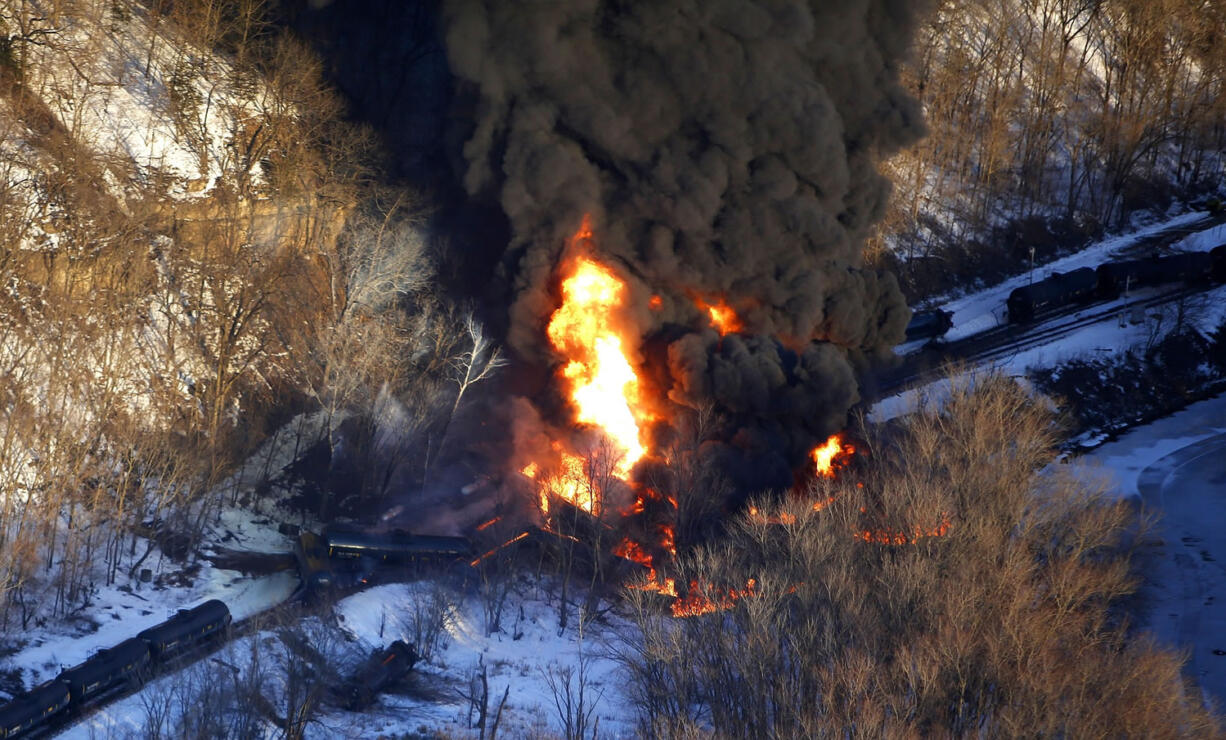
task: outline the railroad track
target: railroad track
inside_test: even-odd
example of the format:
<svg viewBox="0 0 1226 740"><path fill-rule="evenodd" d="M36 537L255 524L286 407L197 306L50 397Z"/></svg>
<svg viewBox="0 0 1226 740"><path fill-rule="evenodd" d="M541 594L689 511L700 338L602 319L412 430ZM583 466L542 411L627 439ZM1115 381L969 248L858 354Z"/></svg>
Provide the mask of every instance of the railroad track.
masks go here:
<svg viewBox="0 0 1226 740"><path fill-rule="evenodd" d="M1041 326L1004 324L982 332L937 346L927 348L906 356L903 366L878 376L866 389L864 395L871 402L909 387L928 383L941 377L951 363L983 364L1025 351L1113 317L1124 311L1148 310L1208 290L1211 286L1182 286L1125 305L1101 309L1102 303L1051 312L1037 316L1034 322L1048 322L1066 316L1068 320ZM1171 245L1182 239L1226 222L1226 212L1215 214L1208 214L1190 223L1164 229L1136 240L1126 247L1112 252L1108 255L1112 260L1140 258Z"/></svg>
<svg viewBox="0 0 1226 740"><path fill-rule="evenodd" d="M1085 328L1116 318L1123 313L1144 312L1203 292L1215 286L1180 286L1143 299L1134 300L1124 305L1105 306L1101 303L1079 307L1072 311L1057 311L1039 315L1035 321L1043 324L1018 325L1006 324L918 353L898 370L879 379L873 396L874 400L910 387L925 384L941 377L949 365L957 362L980 365L996 361L1053 341Z"/></svg>
<svg viewBox="0 0 1226 740"><path fill-rule="evenodd" d="M1139 238L1127 246L1109 253L1111 260L1143 258L1150 255L1156 249L1162 249L1188 236L1208 229L1226 222L1226 210L1219 214L1207 214L1203 217L1191 223L1164 229L1154 234Z"/></svg>

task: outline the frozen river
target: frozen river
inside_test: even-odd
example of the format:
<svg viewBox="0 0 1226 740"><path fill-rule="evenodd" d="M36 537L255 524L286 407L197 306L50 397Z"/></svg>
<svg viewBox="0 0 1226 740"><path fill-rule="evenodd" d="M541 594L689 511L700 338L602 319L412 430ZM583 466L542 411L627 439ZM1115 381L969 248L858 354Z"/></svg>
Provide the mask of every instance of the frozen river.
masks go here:
<svg viewBox="0 0 1226 740"><path fill-rule="evenodd" d="M1226 398L1220 397L1196 404L1175 415L1133 431L1087 455L1087 459L1113 470L1122 496L1139 495L1149 509L1161 514L1156 533L1162 543L1144 594L1149 597L1148 625L1162 640L1189 651L1187 671L1219 706L1226 706Z"/></svg>

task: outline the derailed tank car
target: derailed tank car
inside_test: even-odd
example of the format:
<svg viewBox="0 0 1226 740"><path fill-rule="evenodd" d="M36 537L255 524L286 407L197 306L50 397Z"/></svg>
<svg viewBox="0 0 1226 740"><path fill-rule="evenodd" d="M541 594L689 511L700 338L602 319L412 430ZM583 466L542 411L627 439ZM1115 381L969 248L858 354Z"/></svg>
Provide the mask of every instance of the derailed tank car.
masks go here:
<svg viewBox="0 0 1226 740"><path fill-rule="evenodd" d="M369 558L388 562L425 565L436 564L446 564L467 558L471 555L471 544L468 538L431 535L417 535L401 530L375 533L343 527L332 527L325 532L328 556L337 559Z"/></svg>
<svg viewBox="0 0 1226 740"><path fill-rule="evenodd" d="M361 664L345 686L343 693L346 706L352 710L358 710L370 705L378 694L393 685L411 670L419 658L414 646L397 639L384 649L373 652L369 658Z"/></svg>
<svg viewBox="0 0 1226 740"><path fill-rule="evenodd" d="M1094 268L1082 268L1066 273L1056 273L1044 280L1020 287L1011 292L1006 302L1010 322L1017 323L1031 322L1040 313L1064 306L1089 302L1095 297L1098 287L1098 276Z"/></svg>

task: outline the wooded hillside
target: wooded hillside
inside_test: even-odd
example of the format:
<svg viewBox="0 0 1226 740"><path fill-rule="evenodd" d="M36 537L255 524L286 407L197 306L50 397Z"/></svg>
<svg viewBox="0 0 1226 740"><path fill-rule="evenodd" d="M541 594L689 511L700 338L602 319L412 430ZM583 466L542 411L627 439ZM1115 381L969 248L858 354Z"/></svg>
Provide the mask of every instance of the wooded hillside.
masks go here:
<svg viewBox="0 0 1226 740"><path fill-rule="evenodd" d="M924 104L930 136L890 161L896 196L875 248L889 247L894 254L876 253L881 262L896 267L910 295L919 296L978 279L991 280L1028 266L1032 246L1038 261L1125 221L1135 210L1163 210L1174 200L1190 201L1220 193L1226 129L1226 12L1216 0L943 0L922 28L906 76L910 89Z"/></svg>

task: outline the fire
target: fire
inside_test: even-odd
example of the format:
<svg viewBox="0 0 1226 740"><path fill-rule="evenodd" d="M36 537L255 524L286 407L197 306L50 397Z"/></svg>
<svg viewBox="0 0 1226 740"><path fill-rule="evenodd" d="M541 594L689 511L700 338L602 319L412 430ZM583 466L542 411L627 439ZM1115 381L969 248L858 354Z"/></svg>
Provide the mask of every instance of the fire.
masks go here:
<svg viewBox="0 0 1226 740"><path fill-rule="evenodd" d="M625 300L626 284L608 267L582 255L575 258L561 286L562 304L550 318L546 333L555 348L567 361L561 373L569 385L570 398L576 408L578 422L599 427L618 448L622 456L615 468L620 478L628 478L633 465L647 452L640 440L640 420L645 421L638 378L626 355L626 346L633 343L610 325L610 318L621 314ZM576 239L590 238L590 227L586 219Z"/></svg>
<svg viewBox="0 0 1226 740"><path fill-rule="evenodd" d="M488 520L481 524L476 527L476 531L480 532L498 523L502 519L501 515Z"/></svg>
<svg viewBox="0 0 1226 740"><path fill-rule="evenodd" d="M696 300L698 307L707 312L710 318L712 326L716 329L721 336L742 331L744 327L743 322L732 307L721 296L716 303L709 303L701 299Z"/></svg>
<svg viewBox="0 0 1226 740"><path fill-rule="evenodd" d="M672 615L677 618L691 617L731 609L737 600L756 595L756 579L749 578L743 590L729 589L712 589L709 597L702 593L703 589L695 582L690 583L690 592L684 597L676 599L671 606Z"/></svg>
<svg viewBox="0 0 1226 740"><path fill-rule="evenodd" d="M546 333L554 349L565 359L560 374L566 394L575 410L577 423L599 428L611 449L601 454L603 460L572 454L554 442L559 461L550 475L535 461L520 471L538 483L541 510L548 515L551 497L564 499L597 516L602 512L601 495L592 466L598 462L610 465L612 476L628 482L634 465L648 453L642 441L642 426L652 419L629 354L637 350L637 337L617 326L626 309L627 285L612 268L582 252L593 235L590 221L586 216L578 232L571 238L560 289L562 302L549 318Z"/></svg>
<svg viewBox="0 0 1226 740"><path fill-rule="evenodd" d="M942 515L942 521L934 527L926 530L916 526L910 534L903 531L893 531L881 529L877 530L865 530L853 534L856 538L871 543L894 545L916 544L922 539L932 537L941 537L946 535L952 526L948 515Z"/></svg>
<svg viewBox="0 0 1226 740"><path fill-rule="evenodd" d="M795 524L797 518L792 514L783 511L777 516L767 516L761 513L756 506L750 506L748 510L749 516L757 521L768 524L789 525ZM815 510L818 510L815 505Z"/></svg>
<svg viewBox="0 0 1226 740"><path fill-rule="evenodd" d="M507 541L493 548L470 562L471 567L476 567L482 562L501 550L510 546L528 537L530 533L527 530L507 540Z"/></svg>
<svg viewBox="0 0 1226 740"><path fill-rule="evenodd" d="M672 555L676 556L675 533L675 525L671 524L661 524L659 527L661 546Z"/></svg>
<svg viewBox="0 0 1226 740"><path fill-rule="evenodd" d="M817 474L822 477L833 478L837 469L844 467L855 451L855 447L844 442L841 435L836 433L828 438L825 443L817 447L810 453L815 464Z"/></svg>
<svg viewBox="0 0 1226 740"><path fill-rule="evenodd" d="M556 468L543 475L539 466L535 463L531 463L521 470L521 473L537 482L540 508L543 514L548 515L550 510L549 501L554 497L563 499L591 514L599 516L601 512L601 497L587 466L586 459L560 451L560 445L555 443L554 448L559 451L560 463Z"/></svg>
<svg viewBox="0 0 1226 740"><path fill-rule="evenodd" d="M674 597L677 595L674 579L670 578L660 579L654 566L654 558L639 543L627 538L612 549L613 554L644 566L648 570L644 582L640 585L633 585L629 587L639 590L650 591Z"/></svg>

